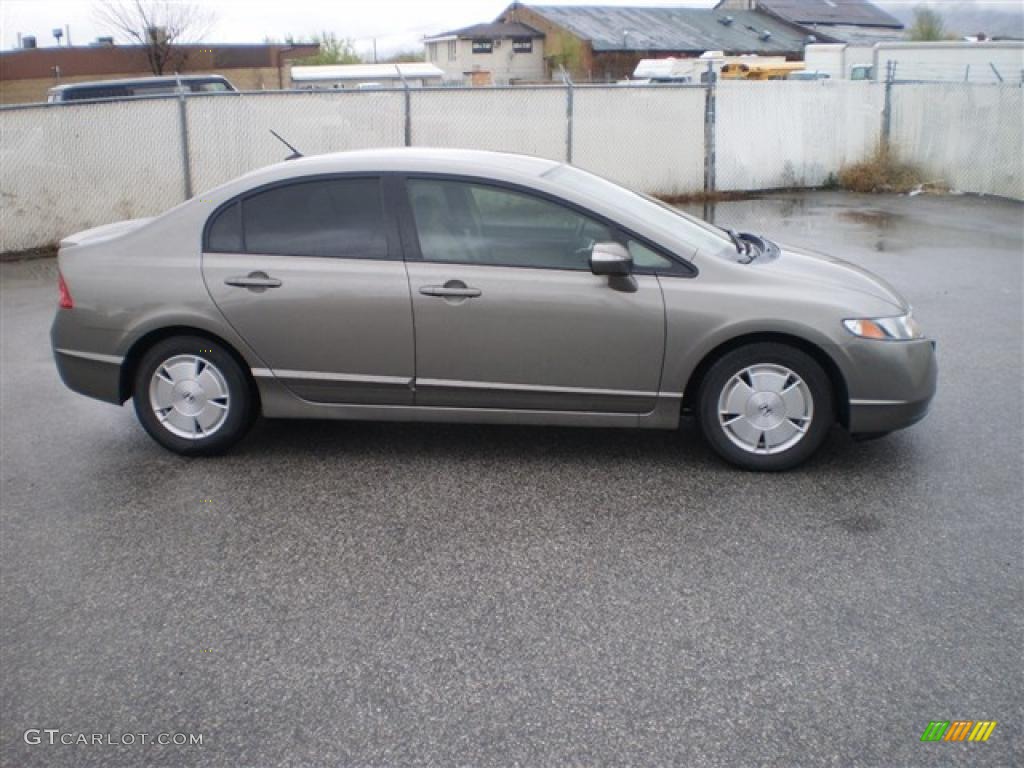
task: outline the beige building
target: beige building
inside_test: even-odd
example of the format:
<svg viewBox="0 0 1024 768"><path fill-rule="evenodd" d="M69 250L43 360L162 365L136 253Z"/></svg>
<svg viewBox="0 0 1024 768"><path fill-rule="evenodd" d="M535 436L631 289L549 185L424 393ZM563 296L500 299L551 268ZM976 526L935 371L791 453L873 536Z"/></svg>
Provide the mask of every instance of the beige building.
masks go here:
<svg viewBox="0 0 1024 768"><path fill-rule="evenodd" d="M525 82L545 81L544 34L524 24L497 22L476 25L425 38L426 61L443 70L445 84L474 85L506 85Z"/></svg>

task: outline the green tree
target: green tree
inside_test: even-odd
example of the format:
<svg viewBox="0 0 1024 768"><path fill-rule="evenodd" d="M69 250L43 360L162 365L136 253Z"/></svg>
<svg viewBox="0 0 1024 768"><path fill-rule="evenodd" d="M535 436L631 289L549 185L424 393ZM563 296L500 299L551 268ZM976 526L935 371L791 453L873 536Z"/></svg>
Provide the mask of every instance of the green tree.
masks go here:
<svg viewBox="0 0 1024 768"><path fill-rule="evenodd" d="M934 9L924 6L917 6L914 10L914 20L909 30L909 40L914 41L940 41L949 38L942 15Z"/></svg>
<svg viewBox="0 0 1024 768"><path fill-rule="evenodd" d="M400 63L421 62L425 61L425 52L422 50L402 50L385 58L380 59L380 63Z"/></svg>
<svg viewBox="0 0 1024 768"><path fill-rule="evenodd" d="M574 35L561 31L552 41L547 58L552 71L556 72L563 66L572 76L579 76L582 72L584 52L580 39Z"/></svg>
<svg viewBox="0 0 1024 768"><path fill-rule="evenodd" d="M335 33L326 31L313 36L310 42L318 44L320 49L317 54L297 60L296 63L306 65L357 64L363 61L361 57L355 50L354 41L350 38L339 38ZM285 38L291 44L295 44L294 40Z"/></svg>

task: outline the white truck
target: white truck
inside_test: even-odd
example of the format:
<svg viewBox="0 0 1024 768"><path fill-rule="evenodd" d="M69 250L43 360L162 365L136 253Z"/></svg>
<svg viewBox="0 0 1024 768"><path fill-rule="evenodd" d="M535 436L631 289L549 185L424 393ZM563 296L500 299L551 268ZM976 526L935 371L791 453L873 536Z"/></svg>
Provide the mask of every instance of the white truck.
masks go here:
<svg viewBox="0 0 1024 768"><path fill-rule="evenodd" d="M871 45L831 44L810 44L805 47L805 65L808 70L817 70L828 73L832 79L885 81L891 66L895 80L906 81L948 81L982 83L1020 83L1024 74L1024 42L1014 41L944 42L882 42Z"/></svg>

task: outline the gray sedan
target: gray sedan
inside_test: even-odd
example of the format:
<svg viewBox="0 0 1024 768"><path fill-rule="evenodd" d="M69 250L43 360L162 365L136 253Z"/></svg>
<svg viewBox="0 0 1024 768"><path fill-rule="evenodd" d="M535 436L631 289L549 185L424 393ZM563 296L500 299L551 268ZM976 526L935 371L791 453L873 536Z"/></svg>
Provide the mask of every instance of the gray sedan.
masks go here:
<svg viewBox="0 0 1024 768"><path fill-rule="evenodd" d="M935 343L923 336L906 301L880 278L833 258L780 247L763 236L721 230L572 166L533 157L470 151L397 149L354 152L298 159L250 173L154 218L121 222L69 236L60 247L60 303L51 334L58 370L71 390L119 405L132 398L139 420L152 437L169 450L192 455L222 452L238 440L259 413L266 417L473 422L674 429L684 411L692 411L712 449L739 467L762 470L787 469L810 457L836 422L856 435L875 436L913 424L925 415L936 388Z"/></svg>

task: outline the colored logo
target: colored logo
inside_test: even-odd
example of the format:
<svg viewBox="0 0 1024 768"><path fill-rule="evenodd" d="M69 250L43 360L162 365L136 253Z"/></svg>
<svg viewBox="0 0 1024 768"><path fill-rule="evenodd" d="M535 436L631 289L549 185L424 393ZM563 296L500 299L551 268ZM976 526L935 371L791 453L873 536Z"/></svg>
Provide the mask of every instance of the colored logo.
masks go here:
<svg viewBox="0 0 1024 768"><path fill-rule="evenodd" d="M997 721L930 721L921 737L921 742L950 741L956 741L987 742L997 724Z"/></svg>

